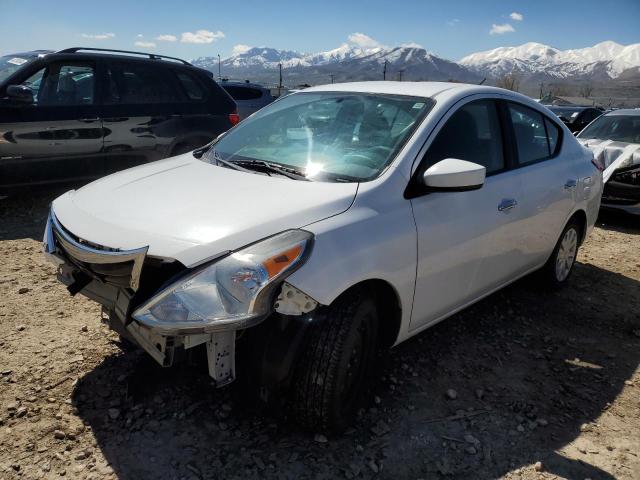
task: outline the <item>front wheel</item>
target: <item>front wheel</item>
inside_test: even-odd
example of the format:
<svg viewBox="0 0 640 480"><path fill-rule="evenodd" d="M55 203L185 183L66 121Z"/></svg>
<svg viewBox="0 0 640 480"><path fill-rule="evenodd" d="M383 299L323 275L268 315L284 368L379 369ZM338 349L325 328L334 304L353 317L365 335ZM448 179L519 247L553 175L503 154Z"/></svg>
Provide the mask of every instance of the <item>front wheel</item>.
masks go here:
<svg viewBox="0 0 640 480"><path fill-rule="evenodd" d="M331 306L324 309L311 328L301 361L296 370L292 394L292 406L295 419L302 427L315 431L326 431L339 432L345 429L352 421L358 409L363 405L369 394L374 377L377 354L378 317L376 305L365 289L359 289L340 296Z"/></svg>
<svg viewBox="0 0 640 480"><path fill-rule="evenodd" d="M581 228L579 224L572 220L567 225L563 231L549 259L541 271L545 287L557 288L565 284L572 273L580 244Z"/></svg>

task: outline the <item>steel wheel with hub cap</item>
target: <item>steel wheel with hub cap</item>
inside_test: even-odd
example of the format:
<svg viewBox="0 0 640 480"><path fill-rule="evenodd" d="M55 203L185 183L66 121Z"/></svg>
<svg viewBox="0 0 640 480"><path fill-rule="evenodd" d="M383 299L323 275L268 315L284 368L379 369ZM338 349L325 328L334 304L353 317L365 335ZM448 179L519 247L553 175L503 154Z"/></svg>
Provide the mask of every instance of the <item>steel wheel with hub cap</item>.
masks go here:
<svg viewBox="0 0 640 480"><path fill-rule="evenodd" d="M576 220L572 219L565 227L550 257L545 265L540 271L544 287L555 288L563 286L571 275L581 241L582 232L582 228Z"/></svg>

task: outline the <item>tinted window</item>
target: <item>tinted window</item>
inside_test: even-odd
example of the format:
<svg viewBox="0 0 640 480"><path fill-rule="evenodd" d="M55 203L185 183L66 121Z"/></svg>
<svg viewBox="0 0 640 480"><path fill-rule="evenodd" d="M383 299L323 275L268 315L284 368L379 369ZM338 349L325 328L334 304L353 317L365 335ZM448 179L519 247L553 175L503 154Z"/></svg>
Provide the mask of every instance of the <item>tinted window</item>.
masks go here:
<svg viewBox="0 0 640 480"><path fill-rule="evenodd" d="M44 71L40 71L30 77L23 84L30 86L34 93L34 101L40 105L59 106L69 106L90 105L94 103L94 87L95 82L93 66L85 64L65 64L60 63L49 65Z"/></svg>
<svg viewBox="0 0 640 480"><path fill-rule="evenodd" d="M517 104L509 103L508 106L513 127L518 154L518 164L524 165L550 157L550 150L544 123L544 118L542 114L532 109Z"/></svg>
<svg viewBox="0 0 640 480"><path fill-rule="evenodd" d="M428 150L426 158L428 167L443 159L452 158L465 160L485 166L488 173L496 172L504 169L504 162L501 133L496 106L493 101L478 101L465 105L455 112L447 121Z"/></svg>
<svg viewBox="0 0 640 480"><path fill-rule="evenodd" d="M168 69L146 63L112 62L108 69L109 87L107 93L107 103L142 104L172 103L181 101L185 98L178 88L175 78Z"/></svg>
<svg viewBox="0 0 640 480"><path fill-rule="evenodd" d="M550 154L553 155L556 153L558 147L558 143L560 135L560 129L552 122L545 117L544 121L545 123L549 145Z"/></svg>
<svg viewBox="0 0 640 480"><path fill-rule="evenodd" d="M196 78L194 78L192 74L185 72L177 72L177 77L187 97L191 100L199 101L205 99L205 91Z"/></svg>
<svg viewBox="0 0 640 480"><path fill-rule="evenodd" d="M223 87L230 95L234 100L252 100L256 99L261 98L262 92L258 89L253 88L249 87L231 86L227 86L223 85Z"/></svg>

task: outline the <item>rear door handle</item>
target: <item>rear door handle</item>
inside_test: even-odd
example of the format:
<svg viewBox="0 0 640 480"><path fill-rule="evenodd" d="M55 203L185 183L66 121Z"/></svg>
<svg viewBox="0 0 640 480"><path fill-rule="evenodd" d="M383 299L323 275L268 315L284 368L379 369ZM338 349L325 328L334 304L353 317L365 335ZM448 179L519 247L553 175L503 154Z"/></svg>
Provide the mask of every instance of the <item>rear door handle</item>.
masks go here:
<svg viewBox="0 0 640 480"><path fill-rule="evenodd" d="M518 205L517 201L514 199L503 199L499 205L498 206L498 211L502 212L507 211L512 209Z"/></svg>
<svg viewBox="0 0 640 480"><path fill-rule="evenodd" d="M84 123L89 123L96 122L102 120L98 117L94 118L82 118L77 120Z"/></svg>
<svg viewBox="0 0 640 480"><path fill-rule="evenodd" d="M570 190L576 188L577 185L577 181L576 180L570 179L569 181L568 179L564 185L564 189L566 190Z"/></svg>

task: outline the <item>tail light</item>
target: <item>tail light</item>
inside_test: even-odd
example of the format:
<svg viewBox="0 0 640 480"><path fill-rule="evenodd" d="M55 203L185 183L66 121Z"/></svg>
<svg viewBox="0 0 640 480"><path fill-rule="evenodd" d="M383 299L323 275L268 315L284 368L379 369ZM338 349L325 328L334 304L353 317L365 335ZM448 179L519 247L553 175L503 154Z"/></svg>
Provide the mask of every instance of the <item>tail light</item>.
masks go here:
<svg viewBox="0 0 640 480"><path fill-rule="evenodd" d="M591 161L592 164L602 173L605 169L604 159L604 155L600 155L597 157L593 157Z"/></svg>
<svg viewBox="0 0 640 480"><path fill-rule="evenodd" d="M236 112L234 112L229 114L229 120L233 126L237 125L240 121L240 118L238 113Z"/></svg>

